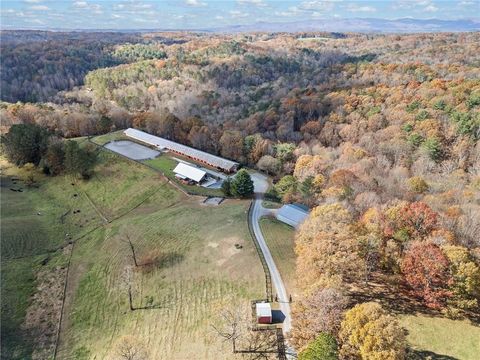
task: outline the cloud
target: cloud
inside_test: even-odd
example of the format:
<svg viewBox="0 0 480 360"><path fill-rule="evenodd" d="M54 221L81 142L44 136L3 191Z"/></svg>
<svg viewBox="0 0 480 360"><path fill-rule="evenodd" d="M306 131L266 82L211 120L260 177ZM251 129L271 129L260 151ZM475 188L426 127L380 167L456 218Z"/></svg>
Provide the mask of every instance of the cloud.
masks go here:
<svg viewBox="0 0 480 360"><path fill-rule="evenodd" d="M249 14L248 13L236 10L233 10L229 11L229 15L230 14L232 18L244 18L249 16Z"/></svg>
<svg viewBox="0 0 480 360"><path fill-rule="evenodd" d="M438 11L438 7L434 6L436 5L431 4L427 6L424 9L424 11L430 12L434 12Z"/></svg>
<svg viewBox="0 0 480 360"><path fill-rule="evenodd" d="M150 3L143 3L139 1L129 1L131 2L126 2L114 4L113 7L114 10L139 11L149 9L150 9L154 6Z"/></svg>
<svg viewBox="0 0 480 360"><path fill-rule="evenodd" d="M377 9L371 6L361 6L357 4L351 3L353 4L350 4L346 7L347 11L352 12L376 12L377 10Z"/></svg>
<svg viewBox="0 0 480 360"><path fill-rule="evenodd" d="M101 5L97 4L92 4L85 1L74 1L73 6L80 11L87 11L98 15L103 14L103 11Z"/></svg>
<svg viewBox="0 0 480 360"><path fill-rule="evenodd" d="M278 16L288 17L301 16L299 15L305 16L309 15L316 18L325 16L327 12L333 11L335 7L335 3L341 2L343 0L325 0L321 1L317 0L302 1L298 6L292 6L288 8L288 11L278 11L274 14Z"/></svg>
<svg viewBox="0 0 480 360"><path fill-rule="evenodd" d="M198 7L207 6L207 4L198 0L185 0L185 5L193 7Z"/></svg>
<svg viewBox="0 0 480 360"><path fill-rule="evenodd" d="M29 3L39 3L43 0L24 0L24 2Z"/></svg>
<svg viewBox="0 0 480 360"><path fill-rule="evenodd" d="M45 11L50 10L50 8L44 5L36 5L29 7L30 10L37 11Z"/></svg>
<svg viewBox="0 0 480 360"><path fill-rule="evenodd" d="M237 3L240 5L248 5L260 7L264 7L268 5L262 0L237 0Z"/></svg>
<svg viewBox="0 0 480 360"><path fill-rule="evenodd" d="M27 19L24 21L28 22L41 25L45 25L45 24L42 20L35 18L30 18L32 19Z"/></svg>
<svg viewBox="0 0 480 360"><path fill-rule="evenodd" d="M303 10L323 11L329 11L333 9L335 5L335 2L339 2L342 0L325 0L321 1L317 0L312 0L310 1L304 1L300 4L299 8Z"/></svg>
<svg viewBox="0 0 480 360"><path fill-rule="evenodd" d="M85 1L75 1L73 5L74 7L81 8L86 8L88 7L88 3Z"/></svg>

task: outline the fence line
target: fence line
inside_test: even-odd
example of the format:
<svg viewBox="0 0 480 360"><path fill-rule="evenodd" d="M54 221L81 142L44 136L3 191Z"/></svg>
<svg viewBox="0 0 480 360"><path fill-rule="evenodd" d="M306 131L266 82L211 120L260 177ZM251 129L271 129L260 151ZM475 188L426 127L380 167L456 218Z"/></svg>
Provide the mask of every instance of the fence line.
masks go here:
<svg viewBox="0 0 480 360"><path fill-rule="evenodd" d="M166 176L164 172L159 169L154 167L139 160L136 160L107 148L103 145L96 143L92 140L89 138L89 142L100 148L104 149L116 155L124 158L128 160L147 167L152 170L160 174L166 182L172 185L177 189L183 193L188 196L204 196L197 193L186 190L174 182L167 176Z"/></svg>
<svg viewBox="0 0 480 360"><path fill-rule="evenodd" d="M73 253L76 242L80 240L98 229L104 225L98 225L76 239L72 242L72 246L67 264L67 269L65 277L64 291L63 292L62 303L59 322L58 327L54 350L53 359L54 360L56 359L58 351L59 341L61 333L61 328L63 320L65 304L68 281L71 263L71 260L73 256Z"/></svg>
<svg viewBox="0 0 480 360"><path fill-rule="evenodd" d="M269 301L273 301L271 276L266 260L258 242L252 227L252 220L253 216L252 212L253 204L253 199L250 203L248 211L248 229L251 237L253 241L264 270L266 286L266 296Z"/></svg>

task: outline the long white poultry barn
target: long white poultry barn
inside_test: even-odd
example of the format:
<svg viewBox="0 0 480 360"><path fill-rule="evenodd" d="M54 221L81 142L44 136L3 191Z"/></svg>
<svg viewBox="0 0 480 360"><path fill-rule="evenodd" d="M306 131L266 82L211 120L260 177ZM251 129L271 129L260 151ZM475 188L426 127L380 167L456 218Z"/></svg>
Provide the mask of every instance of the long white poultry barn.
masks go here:
<svg viewBox="0 0 480 360"><path fill-rule="evenodd" d="M234 172L237 170L239 163L219 157L200 150L159 137L147 133L133 128L129 128L124 131L125 135L131 138L156 147L161 150L164 149L186 156L194 160L222 170L227 173Z"/></svg>

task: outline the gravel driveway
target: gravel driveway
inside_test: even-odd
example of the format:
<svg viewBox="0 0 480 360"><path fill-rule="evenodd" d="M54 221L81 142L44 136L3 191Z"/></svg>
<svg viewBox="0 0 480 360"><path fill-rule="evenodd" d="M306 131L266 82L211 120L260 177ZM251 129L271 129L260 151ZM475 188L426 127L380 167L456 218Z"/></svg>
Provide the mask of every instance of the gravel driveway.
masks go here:
<svg viewBox="0 0 480 360"><path fill-rule="evenodd" d="M114 141L107 143L104 147L110 150L134 160L140 160L151 159L157 157L161 152L154 150L147 147L128 140L120 140L118 141Z"/></svg>

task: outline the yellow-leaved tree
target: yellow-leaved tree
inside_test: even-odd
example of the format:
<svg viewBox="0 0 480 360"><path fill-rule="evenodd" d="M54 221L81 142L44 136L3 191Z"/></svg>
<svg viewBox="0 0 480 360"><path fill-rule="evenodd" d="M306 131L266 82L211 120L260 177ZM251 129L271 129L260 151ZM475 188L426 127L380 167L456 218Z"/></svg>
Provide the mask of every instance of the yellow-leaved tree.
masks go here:
<svg viewBox="0 0 480 360"><path fill-rule="evenodd" d="M378 303L371 302L357 305L345 313L345 317L341 324L339 336L341 344L340 354L343 358L369 360L400 360L405 358L406 342L404 330L400 326L394 317L387 314Z"/></svg>

